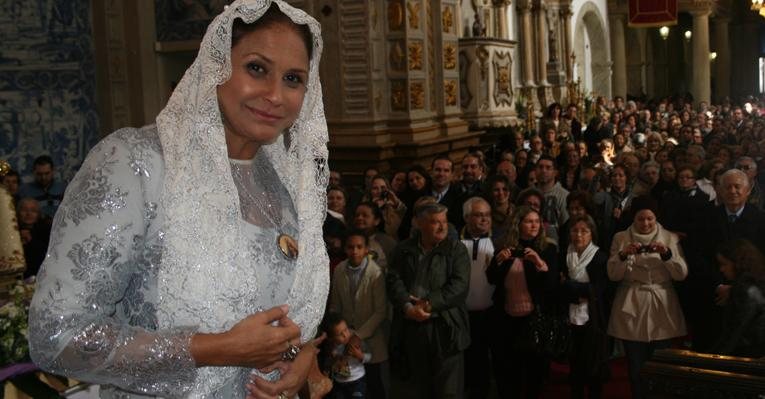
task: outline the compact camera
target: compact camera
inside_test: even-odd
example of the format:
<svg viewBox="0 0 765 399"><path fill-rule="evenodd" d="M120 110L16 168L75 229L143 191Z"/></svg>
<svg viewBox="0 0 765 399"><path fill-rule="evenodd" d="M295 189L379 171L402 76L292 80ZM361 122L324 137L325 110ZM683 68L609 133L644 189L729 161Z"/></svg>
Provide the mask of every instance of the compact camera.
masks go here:
<svg viewBox="0 0 765 399"><path fill-rule="evenodd" d="M654 252L654 247L651 245L647 244L642 244L638 250L638 253L649 253Z"/></svg>
<svg viewBox="0 0 765 399"><path fill-rule="evenodd" d="M516 249L512 249L511 252L511 257L520 258L522 258L525 254L525 249L523 248L518 248Z"/></svg>

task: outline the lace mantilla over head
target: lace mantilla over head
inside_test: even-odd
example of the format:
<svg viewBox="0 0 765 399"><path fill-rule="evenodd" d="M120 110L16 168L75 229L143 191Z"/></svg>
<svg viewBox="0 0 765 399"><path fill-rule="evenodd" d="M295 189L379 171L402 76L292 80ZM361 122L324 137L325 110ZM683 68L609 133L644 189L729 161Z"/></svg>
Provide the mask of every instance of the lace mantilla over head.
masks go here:
<svg viewBox="0 0 765 399"><path fill-rule="evenodd" d="M256 281L242 281L240 271L253 262L244 258L246 241L242 228L238 194L231 173L216 88L231 76L231 34L233 21L238 18L247 23L255 22L273 2L295 23L308 25L313 36L313 56L311 60L305 98L299 115L293 126L272 144L262 147L292 199L298 214L299 249L294 282L289 294L290 317L301 327L304 341L311 338L323 313L329 282L327 267L328 262L321 229L326 210L327 171L326 167L328 134L324 115L319 78L319 62L322 46L319 23L301 10L292 7L280 0L237 0L212 21L202 41L197 58L182 78L166 106L157 118L157 126L165 160L166 172L161 200L167 216L164 230L166 249L163 255L158 284L159 327L195 325L202 331L222 331L232 326L247 312L255 311L250 303L242 303L241 291L257 289Z"/></svg>

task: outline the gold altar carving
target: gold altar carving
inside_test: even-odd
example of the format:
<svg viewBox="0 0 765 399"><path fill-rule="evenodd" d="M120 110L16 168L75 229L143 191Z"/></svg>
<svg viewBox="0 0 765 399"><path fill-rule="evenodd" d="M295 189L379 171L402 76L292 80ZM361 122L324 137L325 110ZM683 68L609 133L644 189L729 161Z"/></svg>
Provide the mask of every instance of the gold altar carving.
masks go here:
<svg viewBox="0 0 765 399"><path fill-rule="evenodd" d="M409 70L422 70L423 64L423 49L422 42L418 41L411 41L408 46L408 52Z"/></svg>
<svg viewBox="0 0 765 399"><path fill-rule="evenodd" d="M457 106L457 90L458 84L457 80L452 79L444 80L444 84L445 102L447 106Z"/></svg>
<svg viewBox="0 0 765 399"><path fill-rule="evenodd" d="M452 70L456 68L457 45L454 43L446 43L444 47L444 68L447 69Z"/></svg>
<svg viewBox="0 0 765 399"><path fill-rule="evenodd" d="M406 81L402 80L396 80L391 82L391 109L398 111L405 111L407 107Z"/></svg>
<svg viewBox="0 0 765 399"><path fill-rule="evenodd" d="M454 23L454 15L451 6L446 6L442 14L442 29L444 33L451 33Z"/></svg>
<svg viewBox="0 0 765 399"><path fill-rule="evenodd" d="M410 88L410 101L412 109L424 109L425 99L424 83L420 82L412 82Z"/></svg>
<svg viewBox="0 0 765 399"><path fill-rule="evenodd" d="M392 0L388 5L387 12L388 10L388 24L389 30L394 31L401 30L404 20L404 11L402 3L400 0Z"/></svg>
<svg viewBox="0 0 765 399"><path fill-rule="evenodd" d="M389 58L390 65L392 70L399 71L405 71L405 56L403 46L403 40L395 40L390 43Z"/></svg>
<svg viewBox="0 0 765 399"><path fill-rule="evenodd" d="M506 106L512 106L512 93L511 80L512 60L510 52L495 52L493 57L494 75L494 102L497 107L505 105Z"/></svg>
<svg viewBox="0 0 765 399"><path fill-rule="evenodd" d="M421 6L419 2L413 2L411 1L407 3L408 14L409 26L410 29L417 30L419 29L419 15Z"/></svg>

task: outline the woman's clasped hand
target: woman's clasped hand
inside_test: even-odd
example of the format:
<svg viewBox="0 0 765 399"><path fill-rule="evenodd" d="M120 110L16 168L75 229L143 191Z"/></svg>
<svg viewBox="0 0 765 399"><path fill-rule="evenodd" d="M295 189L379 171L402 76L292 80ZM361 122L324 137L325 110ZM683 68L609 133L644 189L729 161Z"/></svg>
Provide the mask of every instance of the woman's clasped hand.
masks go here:
<svg viewBox="0 0 765 399"><path fill-rule="evenodd" d="M281 398L289 398L294 397L306 382L312 363L315 359L319 350L318 348L327 336L323 334L317 338L310 341L303 345L294 361L280 361L276 363L281 375L280 379L275 381L271 381L259 376L253 374L251 380L246 386L248 399Z"/></svg>
<svg viewBox="0 0 765 399"><path fill-rule="evenodd" d="M530 262L540 271L546 271L548 270L546 262L544 261L534 249L528 247L524 248L509 248L509 247L499 251L496 256L497 263L501 264L510 259L515 258L520 258Z"/></svg>

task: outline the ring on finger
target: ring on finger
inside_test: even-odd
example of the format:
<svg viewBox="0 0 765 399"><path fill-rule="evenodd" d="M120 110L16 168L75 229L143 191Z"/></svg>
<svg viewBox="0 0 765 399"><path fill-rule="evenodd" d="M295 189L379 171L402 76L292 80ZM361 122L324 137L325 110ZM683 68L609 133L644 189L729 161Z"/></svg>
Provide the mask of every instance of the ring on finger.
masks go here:
<svg viewBox="0 0 765 399"><path fill-rule="evenodd" d="M288 399L288 397L286 393L286 391L284 391L278 395L277 398L278 399Z"/></svg>
<svg viewBox="0 0 765 399"><path fill-rule="evenodd" d="M288 347L286 351L282 354L282 360L287 361L292 361L296 358L300 351L300 347L293 345L288 342Z"/></svg>

